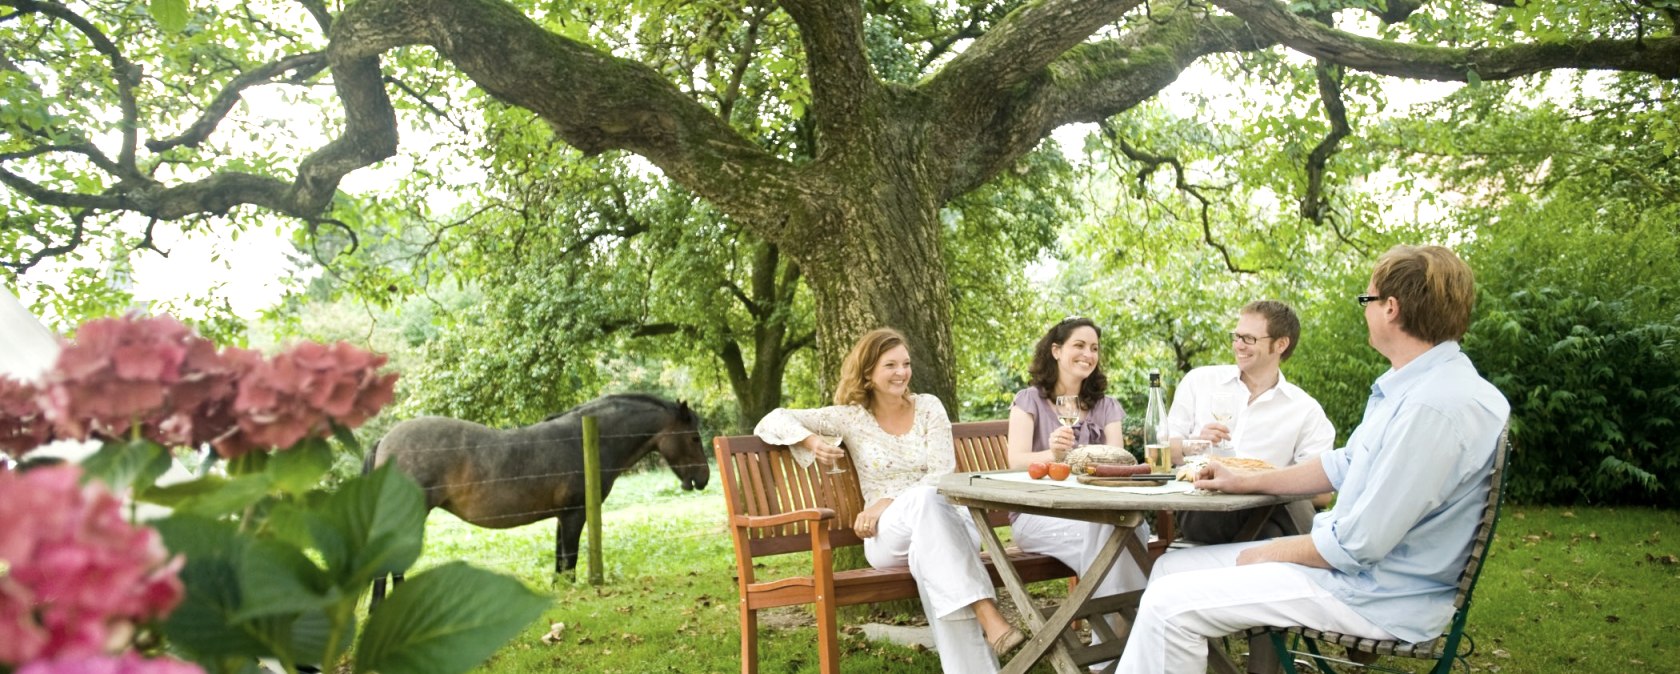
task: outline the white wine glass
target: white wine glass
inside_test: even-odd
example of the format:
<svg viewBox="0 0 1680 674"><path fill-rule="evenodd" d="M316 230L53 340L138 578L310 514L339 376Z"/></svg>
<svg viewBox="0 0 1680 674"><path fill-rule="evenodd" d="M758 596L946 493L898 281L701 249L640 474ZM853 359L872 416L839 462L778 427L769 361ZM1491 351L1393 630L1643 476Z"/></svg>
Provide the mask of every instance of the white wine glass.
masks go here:
<svg viewBox="0 0 1680 674"><path fill-rule="evenodd" d="M1235 395L1227 392L1216 394L1213 398L1210 411L1214 420L1226 427L1228 434L1234 430L1233 421L1236 415L1238 402ZM1215 445L1221 452L1229 451L1232 446L1228 437Z"/></svg>
<svg viewBox="0 0 1680 674"><path fill-rule="evenodd" d="M1078 396L1072 395L1063 395L1055 397L1055 405L1058 422L1064 427L1073 427L1079 420L1079 413Z"/></svg>
<svg viewBox="0 0 1680 674"><path fill-rule="evenodd" d="M843 437L838 435L819 435L823 442L831 446L838 448L842 445ZM840 459L836 458L829 464L829 468L825 472L829 474L842 474L848 472L845 468L841 467L839 463Z"/></svg>

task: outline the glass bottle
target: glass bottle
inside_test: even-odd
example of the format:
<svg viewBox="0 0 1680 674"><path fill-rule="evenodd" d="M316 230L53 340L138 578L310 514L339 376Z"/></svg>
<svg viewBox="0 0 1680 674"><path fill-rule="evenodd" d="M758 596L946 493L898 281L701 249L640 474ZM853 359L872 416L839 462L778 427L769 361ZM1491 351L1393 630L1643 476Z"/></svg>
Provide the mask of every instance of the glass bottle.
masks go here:
<svg viewBox="0 0 1680 674"><path fill-rule="evenodd" d="M1147 405L1145 413L1143 433L1146 461L1151 467L1151 473L1172 473L1171 457L1168 448L1167 422L1160 375L1159 371L1151 371Z"/></svg>

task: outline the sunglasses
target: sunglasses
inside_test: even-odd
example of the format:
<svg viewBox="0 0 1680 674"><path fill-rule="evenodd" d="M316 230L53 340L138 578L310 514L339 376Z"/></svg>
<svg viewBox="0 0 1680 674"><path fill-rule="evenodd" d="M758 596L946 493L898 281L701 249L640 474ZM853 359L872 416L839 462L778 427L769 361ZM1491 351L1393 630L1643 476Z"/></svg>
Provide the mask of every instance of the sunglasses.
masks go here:
<svg viewBox="0 0 1680 674"><path fill-rule="evenodd" d="M1385 298L1380 295L1375 295L1361 294L1355 298L1362 307L1367 305L1371 302Z"/></svg>

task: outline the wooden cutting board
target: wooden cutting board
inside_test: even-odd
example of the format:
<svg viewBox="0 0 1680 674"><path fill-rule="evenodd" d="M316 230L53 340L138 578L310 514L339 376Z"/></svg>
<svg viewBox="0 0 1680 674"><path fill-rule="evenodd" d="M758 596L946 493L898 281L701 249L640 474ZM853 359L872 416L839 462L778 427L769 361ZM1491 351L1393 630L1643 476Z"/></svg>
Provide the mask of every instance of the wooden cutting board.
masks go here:
<svg viewBox="0 0 1680 674"><path fill-rule="evenodd" d="M1161 485L1160 481L1151 480L1145 481L1119 477L1102 477L1086 475L1077 476L1077 480L1082 484L1097 486L1122 487L1152 487Z"/></svg>

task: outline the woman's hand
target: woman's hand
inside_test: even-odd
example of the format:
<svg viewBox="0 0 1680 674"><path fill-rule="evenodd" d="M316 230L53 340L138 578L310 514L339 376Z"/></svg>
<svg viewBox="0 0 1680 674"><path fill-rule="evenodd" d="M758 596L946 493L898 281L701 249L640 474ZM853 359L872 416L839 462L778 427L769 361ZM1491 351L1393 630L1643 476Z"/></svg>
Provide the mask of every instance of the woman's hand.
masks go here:
<svg viewBox="0 0 1680 674"><path fill-rule="evenodd" d="M820 434L812 434L799 443L812 452L816 459L828 465L834 465L845 456L845 451L831 444Z"/></svg>
<svg viewBox="0 0 1680 674"><path fill-rule="evenodd" d="M892 499L887 498L879 500L858 514L854 521L853 530L862 538L873 538L878 532L878 526L881 515L892 503Z"/></svg>
<svg viewBox="0 0 1680 674"><path fill-rule="evenodd" d="M1075 435L1072 427L1062 426L1054 430L1049 437L1049 448L1058 462L1065 459L1067 454L1074 446Z"/></svg>

